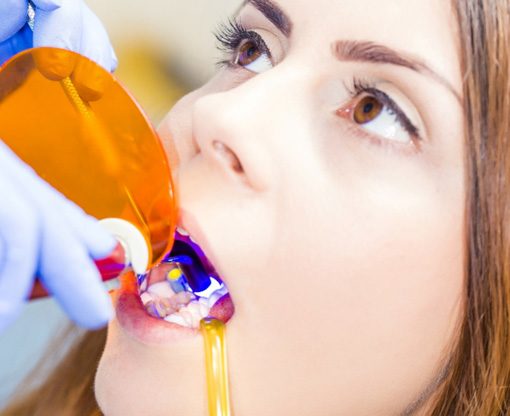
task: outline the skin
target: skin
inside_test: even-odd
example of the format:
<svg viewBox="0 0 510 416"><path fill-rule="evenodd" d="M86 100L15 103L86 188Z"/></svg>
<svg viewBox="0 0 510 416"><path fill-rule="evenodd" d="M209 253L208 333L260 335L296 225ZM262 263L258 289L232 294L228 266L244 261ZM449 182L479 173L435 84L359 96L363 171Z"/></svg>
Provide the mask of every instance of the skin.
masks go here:
<svg viewBox="0 0 510 416"><path fill-rule="evenodd" d="M420 58L458 91L462 91L455 19L446 0L315 0L279 0L278 4L294 23L289 40L252 5L245 6L239 17L246 28L260 34L274 54L275 66L258 75L244 68L223 68L207 85L183 98L170 112L160 128L173 164L180 162L177 179L184 222L198 223L235 303L236 313L227 327L232 404L236 415L341 415L364 416L405 414L437 379L452 344L461 313L464 276L464 179L462 115L458 97L435 78L397 65L339 61L330 50L334 40L371 40ZM96 378L96 395L106 415L207 415L202 337L160 346L145 345L127 336L115 321L110 325L107 344ZM354 76L380 80L379 88L391 96L419 129L422 139L419 151L413 142L401 145L366 131L365 127L335 113L351 101L344 85ZM175 139L177 154L171 150L170 139ZM413 414L426 414L426 406Z"/></svg>

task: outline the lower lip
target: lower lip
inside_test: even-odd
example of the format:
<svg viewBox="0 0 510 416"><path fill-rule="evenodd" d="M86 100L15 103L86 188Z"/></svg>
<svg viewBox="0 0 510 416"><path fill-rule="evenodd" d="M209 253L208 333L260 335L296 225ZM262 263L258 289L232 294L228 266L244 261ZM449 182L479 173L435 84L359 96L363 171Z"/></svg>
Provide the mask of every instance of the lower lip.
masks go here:
<svg viewBox="0 0 510 416"><path fill-rule="evenodd" d="M138 289L135 275L130 272L120 277L121 288L114 294L117 319L122 329L133 338L145 344L154 344L158 345L167 344L199 335L200 331L198 329L188 328L150 316L145 310L138 293ZM209 315L226 323L233 314L233 304L228 294L217 301L210 311Z"/></svg>

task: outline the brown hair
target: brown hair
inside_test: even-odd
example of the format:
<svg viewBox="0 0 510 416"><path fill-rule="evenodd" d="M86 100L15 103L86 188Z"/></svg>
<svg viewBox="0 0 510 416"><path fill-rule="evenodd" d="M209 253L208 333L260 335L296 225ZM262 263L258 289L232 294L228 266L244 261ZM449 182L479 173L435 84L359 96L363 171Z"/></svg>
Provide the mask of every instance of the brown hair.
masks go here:
<svg viewBox="0 0 510 416"><path fill-rule="evenodd" d="M464 78L463 86L467 177L466 216L466 245L467 257L465 275L464 315L458 338L452 351L446 373L435 393L430 412L430 416L502 416L510 413L510 207L508 199L510 193L510 0L451 0L459 25L461 61ZM83 415L90 416L100 414L93 393L93 380L99 358L104 347L105 331L88 334L81 338L43 384L5 411L2 415Z"/></svg>
<svg viewBox="0 0 510 416"><path fill-rule="evenodd" d="M12 405L0 412L2 416L51 416L55 415L64 416L97 416L102 415L96 403L93 387L96 369L103 351L106 339L106 329L93 332L85 332L71 325L50 344L44 357L23 382L23 391L19 398L14 400ZM55 364L55 359L63 349L67 349L66 355ZM46 375L42 383L39 383L41 375Z"/></svg>
<svg viewBox="0 0 510 416"><path fill-rule="evenodd" d="M467 252L464 318L459 339L451 357L450 368L432 412L431 416L450 415L507 415L510 411L510 246L509 210L510 182L510 2L506 0L454 0L453 5L458 18L462 67L464 74L464 102L466 141L467 190L466 214Z"/></svg>

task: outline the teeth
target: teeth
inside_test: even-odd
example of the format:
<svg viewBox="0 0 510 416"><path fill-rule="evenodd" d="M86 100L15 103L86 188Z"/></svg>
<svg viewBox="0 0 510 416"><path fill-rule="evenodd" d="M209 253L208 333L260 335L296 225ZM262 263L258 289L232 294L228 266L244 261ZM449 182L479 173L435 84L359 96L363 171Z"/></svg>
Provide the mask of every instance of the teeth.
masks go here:
<svg viewBox="0 0 510 416"><path fill-rule="evenodd" d="M172 298L175 294L168 283L163 281L164 282L160 282L152 284L146 291L152 295L156 295L162 298Z"/></svg>
<svg viewBox="0 0 510 416"><path fill-rule="evenodd" d="M147 292L145 292L140 295L140 299L141 298L143 304L145 305L150 302L154 300L151 294Z"/></svg>
<svg viewBox="0 0 510 416"><path fill-rule="evenodd" d="M164 298L157 295L146 292L140 295L140 296L147 312L154 317L164 318L175 313L190 303L195 297L192 293L186 292L182 292L175 294L169 298Z"/></svg>
<svg viewBox="0 0 510 416"><path fill-rule="evenodd" d="M185 320L186 324L186 326L191 327L193 327L193 317L191 313L187 310L184 308L183 308L179 311L179 315Z"/></svg>
<svg viewBox="0 0 510 416"><path fill-rule="evenodd" d="M187 327L198 328L201 320L208 316L211 308L208 306L209 300L201 297L199 300L194 300L186 305L181 303L170 306L172 299L162 299L155 297L148 293L144 293L140 296L148 313L152 316L163 319L168 322L172 322ZM219 298L220 295L214 295ZM176 306L179 306L178 312Z"/></svg>
<svg viewBox="0 0 510 416"><path fill-rule="evenodd" d="M198 304L201 319L207 317L209 313L210 309L208 306L201 303Z"/></svg>
<svg viewBox="0 0 510 416"><path fill-rule="evenodd" d="M180 316L186 321L187 325L194 328L198 328L201 320L207 316L209 312L209 308L200 302L194 301L179 310L178 314L174 314Z"/></svg>
<svg viewBox="0 0 510 416"><path fill-rule="evenodd" d="M163 319L169 322L173 322L183 326L194 328L198 328L201 320L209 315L210 308L206 305L198 301L193 301L187 305L180 308L178 312L168 316Z"/></svg>
<svg viewBox="0 0 510 416"><path fill-rule="evenodd" d="M149 301L145 306L146 309L149 314L154 317L159 318L163 318L167 315L166 312L162 306L159 302L151 301Z"/></svg>
<svg viewBox="0 0 510 416"><path fill-rule="evenodd" d="M200 320L206 316L202 316L201 310L200 307L201 306L199 302L194 302L190 304L185 308L191 313L193 317L193 321L197 323L197 327Z"/></svg>
<svg viewBox="0 0 510 416"><path fill-rule="evenodd" d="M141 293L140 297L144 305L146 310L151 316L186 327L194 328L198 328L201 320L209 315L211 307L223 294L224 290L219 290L213 294L211 298L196 298L192 293L186 292L182 292L175 294L168 298L159 297L160 290L158 293L147 292Z"/></svg>
<svg viewBox="0 0 510 416"><path fill-rule="evenodd" d="M210 276L211 283L209 287L202 292L192 293L190 288L185 280L184 286L180 287L174 287L173 283L177 281L177 277L184 279L185 277L174 276L170 273L175 270L180 271L179 262L163 263L164 267L159 269L153 269L150 276L140 283L140 298L148 314L156 318L162 319L181 326L198 329L201 320L209 315L211 309L218 300L229 292L224 284ZM187 231L179 227L177 231L182 235L190 235ZM192 237L188 237L193 241Z"/></svg>
<svg viewBox="0 0 510 416"><path fill-rule="evenodd" d="M173 314L164 318L165 321L177 324L183 326L187 327L187 324L183 317L178 314Z"/></svg>

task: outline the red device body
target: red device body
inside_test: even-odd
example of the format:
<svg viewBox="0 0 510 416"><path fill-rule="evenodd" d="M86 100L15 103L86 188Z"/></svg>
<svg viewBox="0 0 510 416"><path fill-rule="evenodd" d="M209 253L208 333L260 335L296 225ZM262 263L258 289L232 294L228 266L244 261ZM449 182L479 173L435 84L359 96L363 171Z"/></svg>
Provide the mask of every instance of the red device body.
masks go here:
<svg viewBox="0 0 510 416"><path fill-rule="evenodd" d="M103 282L117 278L126 268L129 264L125 251L122 245L119 242L110 255L104 259L96 260L95 263L101 275ZM29 299L31 300L49 296L48 292L39 279L36 279Z"/></svg>

